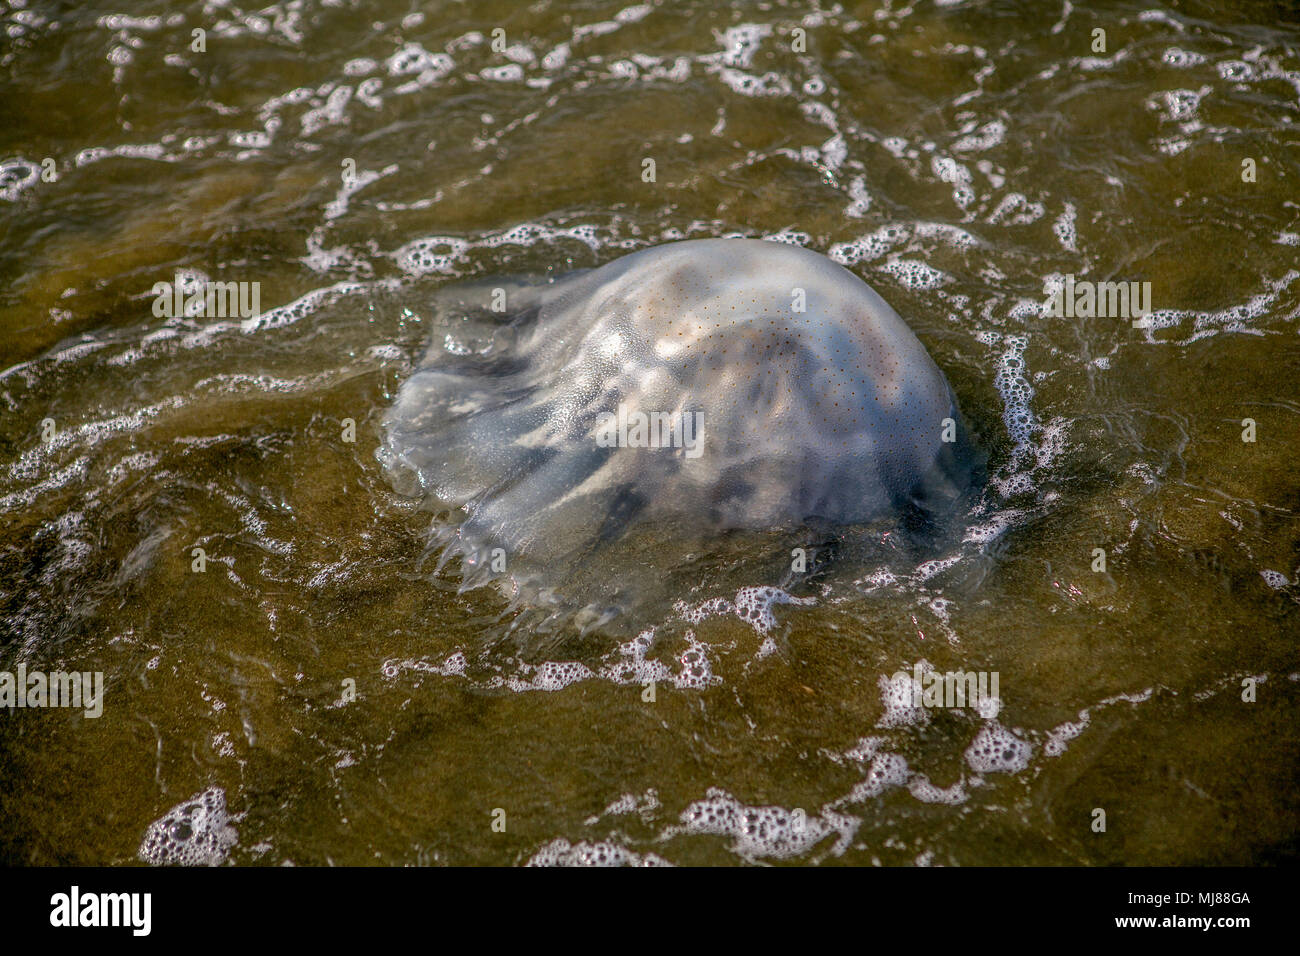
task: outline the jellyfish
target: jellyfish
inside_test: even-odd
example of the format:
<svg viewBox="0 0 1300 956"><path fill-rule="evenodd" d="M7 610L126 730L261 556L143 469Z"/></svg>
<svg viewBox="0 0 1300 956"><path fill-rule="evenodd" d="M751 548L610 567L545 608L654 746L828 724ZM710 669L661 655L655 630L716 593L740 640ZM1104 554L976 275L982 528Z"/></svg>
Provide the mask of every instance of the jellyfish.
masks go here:
<svg viewBox="0 0 1300 956"><path fill-rule="evenodd" d="M500 283L453 290L439 308L483 331L472 344L437 336L386 412L377 456L398 492L418 497L438 514L432 541L444 561L458 555L464 588L498 580L512 597L618 610L632 607L652 592L693 591L701 580L724 579L726 568L770 551L774 568L786 561L785 548L800 535L918 520L949 512L977 482L978 458L948 381L908 326L861 278L814 250L756 239L697 239L657 245L548 283Z"/></svg>

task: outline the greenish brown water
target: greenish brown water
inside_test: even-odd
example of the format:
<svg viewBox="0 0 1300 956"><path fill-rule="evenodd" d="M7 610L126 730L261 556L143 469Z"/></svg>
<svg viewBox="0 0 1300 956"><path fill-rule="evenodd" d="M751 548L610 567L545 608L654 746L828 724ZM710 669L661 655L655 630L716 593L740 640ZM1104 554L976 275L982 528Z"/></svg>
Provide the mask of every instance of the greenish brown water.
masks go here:
<svg viewBox="0 0 1300 956"><path fill-rule="evenodd" d="M1295 862L1300 821L1300 481L1300 191L1300 16L1288 5L1000 4L548 3L283 2L256 13L225 4L7 2L0 27L0 669L103 671L103 716L67 709L0 710L0 862L131 863L152 823L195 794L220 787L239 838L213 857L240 864L507 864L566 857L565 846L679 863L1177 864ZM567 272L667 239L736 234L798 241L847 263L907 319L946 374L990 456L990 483L959 546L922 558L849 568L797 590L811 605L777 605L767 633L733 615L680 612L629 622L671 674L647 702L640 682L617 679L626 635L541 625L490 588L458 593L455 565L435 574L423 551L431 516L392 490L374 458L383 414L429 340L458 344L458 319L430 308L436 292L459 280ZM880 681L924 659L940 671L996 671L1002 706L994 725L969 708L915 716L888 711ZM1150 281L1152 324L1043 315L1047 280ZM153 286L180 273L260 285L260 314L248 320L155 316ZM726 541L704 556L688 609L716 596L732 556ZM1000 772L969 750L995 726L1029 745ZM206 29L206 52L190 50L193 28Z"/></svg>

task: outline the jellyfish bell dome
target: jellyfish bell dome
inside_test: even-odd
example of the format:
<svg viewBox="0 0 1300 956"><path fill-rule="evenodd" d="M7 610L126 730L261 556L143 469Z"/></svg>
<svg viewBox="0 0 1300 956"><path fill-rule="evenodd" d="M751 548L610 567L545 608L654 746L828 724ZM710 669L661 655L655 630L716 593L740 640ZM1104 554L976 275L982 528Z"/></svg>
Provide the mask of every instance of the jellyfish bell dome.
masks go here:
<svg viewBox="0 0 1300 956"><path fill-rule="evenodd" d="M379 459L397 488L453 514L434 529L439 548L461 557L466 586L508 577L511 593L562 595L593 575L611 594L630 590L626 577L646 567L645 547L623 556L634 538L656 555L652 565L672 566L731 531L779 533L944 514L976 484L980 461L946 379L904 320L859 277L819 253L789 244L750 239L704 239L655 246L549 284L484 286L496 309L478 308L494 325L483 349L450 351L443 340L433 342L386 415Z"/></svg>

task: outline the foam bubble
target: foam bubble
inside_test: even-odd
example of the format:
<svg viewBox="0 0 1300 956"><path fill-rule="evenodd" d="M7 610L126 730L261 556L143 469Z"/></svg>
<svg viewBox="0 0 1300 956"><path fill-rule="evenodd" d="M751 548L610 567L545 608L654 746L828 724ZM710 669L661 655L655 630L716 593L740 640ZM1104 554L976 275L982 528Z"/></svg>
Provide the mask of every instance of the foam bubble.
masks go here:
<svg viewBox="0 0 1300 956"><path fill-rule="evenodd" d="M412 276L421 276L431 273L454 274L456 264L471 247L468 241L454 237L430 237L412 241L399 248L393 255L394 260L403 271Z"/></svg>
<svg viewBox="0 0 1300 956"><path fill-rule="evenodd" d="M1186 51L1176 47L1170 47L1162 54L1162 60L1166 65L1176 68L1186 68L1199 65L1206 61L1206 57L1198 53Z"/></svg>
<svg viewBox="0 0 1300 956"><path fill-rule="evenodd" d="M1148 99L1148 106L1160 113L1165 120L1182 123L1184 132L1192 132L1196 128L1187 123L1196 116L1201 101L1212 89L1208 86L1203 86L1197 90L1183 89L1167 90Z"/></svg>
<svg viewBox="0 0 1300 956"><path fill-rule="evenodd" d="M1026 447L1038 425L1029 404L1034 394L1034 390L1026 375L1024 353L1028 343L1028 337L1023 335L1009 335L1004 338L1006 350L999 359L994 381L995 387L1002 397L1004 405L1004 421L1008 432L1019 450Z"/></svg>
<svg viewBox="0 0 1300 956"><path fill-rule="evenodd" d="M1006 124L1001 120L995 120L986 123L976 131L966 134L952 144L953 152L982 152L1000 144L1005 140L1006 130Z"/></svg>
<svg viewBox="0 0 1300 956"><path fill-rule="evenodd" d="M638 854L620 845L608 842L591 843L584 841L572 845L565 838L558 838L540 848L527 862L525 866L574 867L648 867L671 866L669 862L654 854Z"/></svg>
<svg viewBox="0 0 1300 956"><path fill-rule="evenodd" d="M1048 732L1048 736L1043 748L1044 755L1050 757L1058 756L1066 750L1069 741L1079 736L1091 723L1093 709L1103 708L1119 702L1140 703L1150 699L1153 693L1153 688L1148 688L1142 692L1134 694L1119 694L1103 700L1091 707L1080 710L1076 720L1064 722Z"/></svg>
<svg viewBox="0 0 1300 956"><path fill-rule="evenodd" d="M508 678L505 682L505 686L516 692L535 690L552 692L561 690L572 684L586 680L594 676L590 668L579 662L568 662L546 661L537 667L531 679Z"/></svg>
<svg viewBox="0 0 1300 956"><path fill-rule="evenodd" d="M766 97L788 95L792 92L790 81L784 76L770 71L761 75L756 75L730 68L720 68L715 71L720 80L736 94L753 97Z"/></svg>
<svg viewBox="0 0 1300 956"><path fill-rule="evenodd" d="M692 803L681 814L682 825L665 831L665 837L675 833L714 834L732 837L731 850L746 859L767 858L785 859L802 855L833 834L838 836L833 853L843 852L859 825L858 820L825 809L821 815L811 816L801 809L790 810L777 806L746 806L721 788L709 788L705 799Z"/></svg>
<svg viewBox="0 0 1300 956"><path fill-rule="evenodd" d="M225 793L221 787L212 787L177 805L149 827L138 851L139 858L152 865L215 866L225 861L230 850L239 840L227 811Z"/></svg>
<svg viewBox="0 0 1300 956"><path fill-rule="evenodd" d="M967 167L950 157L936 155L931 158L931 165L934 175L942 181L953 185L953 200L962 209L966 209L975 198L975 194L971 185L972 175Z"/></svg>
<svg viewBox="0 0 1300 956"><path fill-rule="evenodd" d="M999 772L1004 773L1016 773L1026 768L1032 753L1032 746L995 721L990 721L979 731L965 752L965 758L972 769L979 773Z"/></svg>
<svg viewBox="0 0 1300 956"><path fill-rule="evenodd" d="M827 253L830 258L842 265L848 266L864 260L872 260L884 255L897 244L907 239L909 235L909 229L901 224L891 224L882 227L871 233L849 241L832 245Z"/></svg>
<svg viewBox="0 0 1300 956"><path fill-rule="evenodd" d="M1254 79L1256 74L1253 66L1240 60L1228 60L1217 63L1216 68L1221 78L1229 81L1242 82Z"/></svg>
<svg viewBox="0 0 1300 956"><path fill-rule="evenodd" d="M878 681L885 712L876 725L880 727L889 728L913 725L923 725L929 722L929 713L918 703L921 699L921 686L910 671L901 671L889 677L881 676ZM931 669L927 661L919 662L923 672Z"/></svg>
<svg viewBox="0 0 1300 956"><path fill-rule="evenodd" d="M986 219L988 223L1014 225L1023 225L1035 222L1045 214L1045 208L1042 203L1032 202L1018 192L1006 194Z"/></svg>
<svg viewBox="0 0 1300 956"><path fill-rule="evenodd" d="M891 753L880 753L873 757L867 776L853 787L849 793L841 802L850 803L859 803L876 797L891 789L902 787L908 784L910 774L907 760L899 754Z"/></svg>
<svg viewBox="0 0 1300 956"><path fill-rule="evenodd" d="M723 598L713 598L693 606L681 601L674 606L676 613L687 622L697 624L708 618L731 612L752 626L759 634L765 634L777 624L771 608L776 604L811 605L816 603L815 598L799 598L791 595L779 588L770 586L753 586L739 589L733 602Z"/></svg>
<svg viewBox="0 0 1300 956"><path fill-rule="evenodd" d="M715 31L715 35L720 41L724 49L720 58L727 66L747 69L752 66L753 59L763 39L771 35L773 28L768 24L750 24L739 24L720 33Z"/></svg>
<svg viewBox="0 0 1300 956"><path fill-rule="evenodd" d="M872 198L866 188L864 176L856 176L851 179L848 189L848 193L851 200L850 204L845 208L844 213L848 218L863 218L871 206Z"/></svg>
<svg viewBox="0 0 1300 956"><path fill-rule="evenodd" d="M651 788L640 796L630 793L621 796L609 804L602 813L588 818L585 822L588 827L597 823L602 817L614 815L628 815L637 812L647 823L661 806L656 789Z"/></svg>
<svg viewBox="0 0 1300 956"><path fill-rule="evenodd" d="M524 73L523 67L516 63L512 63L497 67L485 68L479 72L479 76L483 79L496 82L516 82L523 79Z"/></svg>
<svg viewBox="0 0 1300 956"><path fill-rule="evenodd" d="M677 689L701 690L722 681L714 672L708 646L697 639L693 631L685 633L685 646L678 654L676 671L662 661L646 657L653 642L654 632L652 627L602 657L592 666L576 661L545 661L538 663L518 662L514 673L507 676L496 674L480 681L469 675L469 662L463 651L457 651L440 664L421 659L386 660L380 671L391 680L406 671L467 679L476 686L489 689L505 689L516 693L537 692L558 692L574 684L596 679L622 685L668 684ZM477 657L480 664L490 665L490 653L485 651Z"/></svg>
<svg viewBox="0 0 1300 956"><path fill-rule="evenodd" d="M454 62L448 54L430 52L417 43L408 42L388 58L384 64L390 76L394 77L423 74L431 71L443 76L453 68Z"/></svg>
<svg viewBox="0 0 1300 956"><path fill-rule="evenodd" d="M1053 230L1065 250L1077 252L1077 239L1076 224L1077 212L1074 205L1067 202L1061 216L1053 223Z"/></svg>
<svg viewBox="0 0 1300 956"><path fill-rule="evenodd" d="M892 276L904 287L915 290L926 290L935 288L949 281L950 276L920 260L892 258L880 266L880 270Z"/></svg>
<svg viewBox="0 0 1300 956"><path fill-rule="evenodd" d="M1279 589L1287 587L1290 583L1287 577L1283 574L1274 570L1264 569L1259 572L1268 586L1274 589Z"/></svg>
<svg viewBox="0 0 1300 956"><path fill-rule="evenodd" d="M340 85L331 91L322 105L306 112L300 119L303 136L310 136L324 127L343 124L346 120L346 107L353 94L353 89L346 85Z"/></svg>
<svg viewBox="0 0 1300 956"><path fill-rule="evenodd" d="M379 67L378 62L373 59L366 57L360 57L348 61L344 64L343 71L346 76L363 76L376 71Z"/></svg>
<svg viewBox="0 0 1300 956"><path fill-rule="evenodd" d="M968 796L963 785L960 781L947 788L941 788L931 782L925 774L916 774L908 784L908 788L913 797L924 803L954 806L967 802Z"/></svg>
<svg viewBox="0 0 1300 956"><path fill-rule="evenodd" d="M973 235L962 228L945 223L925 222L917 222L912 230L917 238L931 239L938 239L956 250L966 250L974 248L980 245L980 241Z"/></svg>
<svg viewBox="0 0 1300 956"><path fill-rule="evenodd" d="M21 159L15 159L0 163L0 198L9 201L15 201L22 192L37 183L40 177L40 165Z"/></svg>
<svg viewBox="0 0 1300 956"><path fill-rule="evenodd" d="M1144 330L1148 341L1184 346L1204 338L1223 333L1241 333L1261 335L1263 331L1253 327L1254 320L1273 314L1275 303L1300 275L1300 271L1290 270L1278 279L1266 282L1266 290L1255 295L1243 303L1212 312L1170 309L1155 310L1149 316ZM1191 318L1194 331L1185 340L1156 339L1153 334L1158 330L1180 325L1185 318ZM1283 318L1293 319L1299 310L1293 310Z"/></svg>

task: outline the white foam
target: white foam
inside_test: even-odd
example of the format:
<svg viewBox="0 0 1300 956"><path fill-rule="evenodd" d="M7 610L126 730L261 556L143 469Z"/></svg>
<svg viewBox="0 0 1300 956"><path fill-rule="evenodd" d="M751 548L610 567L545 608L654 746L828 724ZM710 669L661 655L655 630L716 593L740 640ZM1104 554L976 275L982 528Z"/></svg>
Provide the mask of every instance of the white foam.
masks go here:
<svg viewBox="0 0 1300 956"><path fill-rule="evenodd" d="M1029 338L1024 335L1008 335L1003 338L1006 349L998 360L994 384L1002 398L1004 407L1003 419L1008 433L1019 451L1027 446L1039 425L1029 404L1035 392L1027 377L1024 354Z"/></svg>
<svg viewBox="0 0 1300 956"><path fill-rule="evenodd" d="M540 242L579 241L596 251L611 243L604 239L595 225L583 224L567 227L557 227L542 223L525 222L498 232L487 234L473 241L453 236L431 236L410 241L391 253L391 257L402 271L414 277L435 273L452 276L460 275L473 250L498 248L509 245L530 246Z"/></svg>
<svg viewBox="0 0 1300 956"><path fill-rule="evenodd" d="M931 158L931 168L935 176L943 182L953 185L953 200L961 209L965 209L975 200L975 193L972 187L972 175L968 167L949 157L936 154Z"/></svg>
<svg viewBox="0 0 1300 956"><path fill-rule="evenodd" d="M752 65L754 57L763 39L769 37L774 30L770 24L754 24L750 23L737 25L722 32L715 31L714 35L722 45L723 51L720 58L725 65L748 70Z"/></svg>
<svg viewBox="0 0 1300 956"><path fill-rule="evenodd" d="M873 757L867 776L853 787L839 803L860 803L877 797L889 790L906 786L909 781L910 773L907 760L897 753L879 753Z"/></svg>
<svg viewBox="0 0 1300 956"><path fill-rule="evenodd" d="M21 159L14 159L0 163L0 198L9 201L16 201L23 191L33 186L40 181L41 168L40 164Z"/></svg>
<svg viewBox="0 0 1300 956"><path fill-rule="evenodd" d="M1045 214L1045 208L1042 203L1030 201L1023 195L1017 192L1012 192L1005 195L995 208L986 218L986 222L997 224L1016 225L1025 225L1035 222Z"/></svg>
<svg viewBox="0 0 1300 956"><path fill-rule="evenodd" d="M865 185L865 176L855 176L850 181L848 191L851 201L849 205L845 207L844 214L850 218L863 218L869 210L873 199L868 192Z"/></svg>
<svg viewBox="0 0 1300 956"><path fill-rule="evenodd" d="M919 801L924 803L956 806L966 802L968 798L964 785L960 781L947 788L941 788L931 782L925 774L915 774L908 784L909 793Z"/></svg>
<svg viewBox="0 0 1300 956"><path fill-rule="evenodd" d="M1265 280L1266 290L1255 295L1243 303L1215 311L1202 311L1169 309L1155 310L1151 313L1143 330L1148 342L1185 346L1201 339L1224 333L1236 333L1262 335L1265 331L1254 327L1255 320L1275 313L1274 306L1295 280L1300 277L1300 271L1290 270L1276 280ZM1185 319L1192 319L1192 332L1187 338L1179 340L1168 338L1156 339L1154 333L1160 330L1181 325ZM1300 307L1276 318L1290 320L1300 315Z"/></svg>
<svg viewBox="0 0 1300 956"><path fill-rule="evenodd" d="M1093 710L1106 707L1119 702L1126 702L1134 704L1145 702L1152 696L1155 688L1148 688L1142 692L1134 694L1120 694L1104 699L1091 707L1080 710L1076 720L1063 723L1049 731L1043 747L1044 756L1054 757L1064 753L1070 741L1082 734L1091 723Z"/></svg>
<svg viewBox="0 0 1300 956"><path fill-rule="evenodd" d="M1207 60L1204 55L1197 53L1183 50L1177 47L1169 47L1163 53L1162 60L1166 65L1176 68L1187 68L1203 64Z"/></svg>
<svg viewBox="0 0 1300 956"><path fill-rule="evenodd" d="M845 850L861 821L826 809L819 815L809 815L801 809L790 810L777 806L747 806L722 789L717 787L708 789L706 798L690 804L681 814L681 826L666 829L663 839L679 833L723 835L732 838L731 851L747 859L771 858L786 859L803 855L831 835L838 837L830 852L838 855Z"/></svg>
<svg viewBox="0 0 1300 956"><path fill-rule="evenodd" d="M432 71L444 75L454 67L454 61L449 55L442 53L433 53L417 43L408 42L385 60L384 65L389 75L395 77L417 75Z"/></svg>
<svg viewBox="0 0 1300 956"><path fill-rule="evenodd" d="M771 609L775 604L814 605L817 601L813 598L799 598L791 595L779 588L768 586L756 586L739 589L733 602L722 598L714 598L693 606L679 601L673 608L682 619L692 623L698 623L706 619L720 614L731 613L750 624L759 634L765 634L777 624Z"/></svg>
<svg viewBox="0 0 1300 956"><path fill-rule="evenodd" d="M904 287L915 290L926 290L935 288L951 280L950 276L920 260L892 257L879 267L880 271L892 276Z"/></svg>
<svg viewBox="0 0 1300 956"><path fill-rule="evenodd" d="M914 725L923 725L929 722L930 717L926 709L920 705L921 695L921 686L916 680L910 668L905 668L890 677L881 676L878 681L885 712L876 725L883 728L892 728ZM919 661L923 673L931 669L927 661Z"/></svg>
<svg viewBox="0 0 1300 956"><path fill-rule="evenodd" d="M907 239L910 234L909 228L901 224L889 224L853 240L832 245L827 253L828 257L845 266L849 266L865 260L870 261L885 255L892 248Z"/></svg>
<svg viewBox="0 0 1300 956"><path fill-rule="evenodd" d="M979 731L965 752L965 758L972 769L978 773L1017 773L1027 768L1032 752L1032 746L995 721L989 721Z"/></svg>
<svg viewBox="0 0 1300 956"><path fill-rule="evenodd" d="M1165 121L1179 123L1184 134L1193 132L1200 128L1199 123L1191 122L1196 118L1201 100L1211 91L1211 87L1203 86L1196 90L1184 89L1174 89L1155 94L1148 98L1147 106L1159 113Z"/></svg>
<svg viewBox="0 0 1300 956"><path fill-rule="evenodd" d="M584 823L588 826L596 825L602 817L628 815L636 812L648 823L660 806L657 791L652 788L640 795L629 793L621 796L609 804L602 813L588 818Z"/></svg>
<svg viewBox="0 0 1300 956"><path fill-rule="evenodd" d="M524 78L524 68L516 62L495 67L486 68L480 71L478 75L485 80L493 82L517 82Z"/></svg>
<svg viewBox="0 0 1300 956"><path fill-rule="evenodd" d="M231 848L238 842L238 832L233 828L226 806L225 791L219 787L212 787L179 804L149 826L138 852L140 859L152 865L215 866L225 861Z"/></svg>
<svg viewBox="0 0 1300 956"><path fill-rule="evenodd" d="M1062 213L1053 224L1053 230L1061 244L1068 251L1077 252L1077 237L1076 224L1077 212L1074 205L1067 202Z"/></svg>
<svg viewBox="0 0 1300 956"><path fill-rule="evenodd" d="M342 125L346 120L346 107L353 94L352 86L339 85L330 92L322 105L304 113L300 120L303 136L309 136L327 126Z"/></svg>
<svg viewBox="0 0 1300 956"><path fill-rule="evenodd" d="M557 838L539 849L524 865L532 867L648 867L673 866L669 862L652 853L639 854L615 843L579 841L576 845L563 838Z"/></svg>
<svg viewBox="0 0 1300 956"><path fill-rule="evenodd" d="M384 662L380 673L393 680L405 672L423 673L469 680L475 686L490 689L505 689L516 693L559 692L572 685L594 679L621 685L645 686L662 683L680 690L700 690L722 682L714 672L709 646L698 640L692 630L684 636L685 646L678 652L675 669L662 661L646 657L654 639L654 629L648 629L602 657L591 666L578 661L516 662L514 674L496 674L480 679L470 676L470 663L464 651L457 651L439 664L423 659L391 659ZM482 651L475 660L479 667L492 668L494 664L489 651Z"/></svg>
<svg viewBox="0 0 1300 956"><path fill-rule="evenodd" d="M348 61L344 64L343 71L346 76L364 76L374 72L379 69L379 64L376 60L366 57L360 57Z"/></svg>
<svg viewBox="0 0 1300 956"><path fill-rule="evenodd" d="M965 229L947 223L923 222L915 223L912 230L915 237L923 239L938 239L955 250L967 250L975 248L981 244L980 240Z"/></svg>
<svg viewBox="0 0 1300 956"><path fill-rule="evenodd" d="M952 144L952 151L957 152L982 152L1001 144L1005 140L1006 132L1006 124L1001 120L994 120L986 123L977 130L966 134Z"/></svg>
<svg viewBox="0 0 1300 956"><path fill-rule="evenodd" d="M1285 574L1269 569L1261 569L1260 574L1270 588L1279 589L1289 586L1290 582Z"/></svg>

